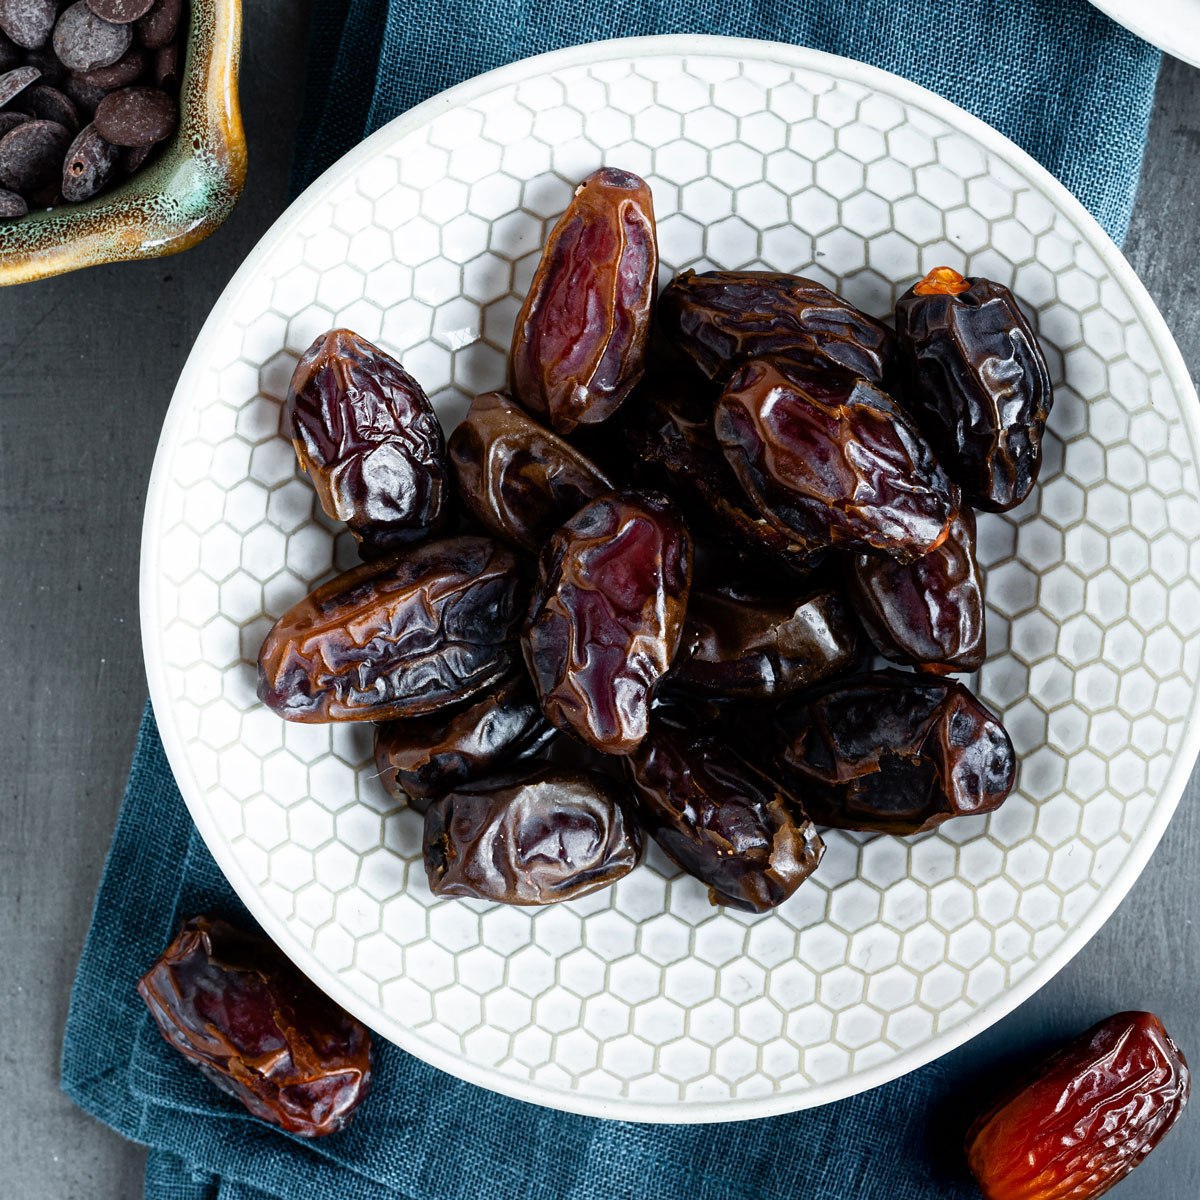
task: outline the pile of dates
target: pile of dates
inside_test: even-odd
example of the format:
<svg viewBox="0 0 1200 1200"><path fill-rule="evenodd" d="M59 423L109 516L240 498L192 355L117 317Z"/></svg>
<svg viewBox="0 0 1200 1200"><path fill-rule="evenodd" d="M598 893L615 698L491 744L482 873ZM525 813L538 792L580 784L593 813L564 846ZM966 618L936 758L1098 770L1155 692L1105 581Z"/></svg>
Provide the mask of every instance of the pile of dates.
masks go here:
<svg viewBox="0 0 1200 1200"><path fill-rule="evenodd" d="M427 877L433 893L536 906L605 888L636 866L647 834L719 904L760 913L784 902L818 866L824 847L815 825L905 835L999 807L1015 783L1014 747L1000 722L959 679L985 662L984 583L975 551L975 510L1004 511L1022 503L1036 482L1052 395L1045 361L1031 327L1006 287L940 267L899 299L894 330L811 279L763 271L682 272L657 295L658 257L651 191L637 175L605 167L584 181L550 235L514 329L508 391L480 395L447 442L421 385L391 356L345 329L323 334L302 357L292 381L286 411L296 451L326 513L354 532L364 564L325 583L276 622L259 654L259 697L289 721L376 721L376 758L383 785L424 814ZM910 669L863 670L872 652Z"/></svg>

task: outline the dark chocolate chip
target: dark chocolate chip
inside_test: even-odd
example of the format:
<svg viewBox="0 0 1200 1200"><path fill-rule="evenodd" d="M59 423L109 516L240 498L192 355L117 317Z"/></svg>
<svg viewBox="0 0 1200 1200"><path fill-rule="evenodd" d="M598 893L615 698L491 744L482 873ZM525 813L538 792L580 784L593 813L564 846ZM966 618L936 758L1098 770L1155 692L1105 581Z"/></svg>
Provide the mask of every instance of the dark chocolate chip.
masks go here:
<svg viewBox="0 0 1200 1200"><path fill-rule="evenodd" d="M93 85L81 77L72 75L68 77L63 85L63 90L75 105L78 112L90 119L99 104L107 94L107 89Z"/></svg>
<svg viewBox="0 0 1200 1200"><path fill-rule="evenodd" d="M149 56L144 48L134 44L117 62L86 73L82 73L78 76L88 83L106 90L127 86L137 80L146 70L149 63Z"/></svg>
<svg viewBox="0 0 1200 1200"><path fill-rule="evenodd" d="M156 49L165 45L173 39L179 27L183 8L183 0L157 0L153 8L137 22L136 28L142 44L151 49Z"/></svg>
<svg viewBox="0 0 1200 1200"><path fill-rule="evenodd" d="M37 48L46 42L54 28L57 11L55 0L0 0L0 29L18 45L28 49Z"/></svg>
<svg viewBox="0 0 1200 1200"><path fill-rule="evenodd" d="M55 88L40 84L26 90L21 97L22 107L36 119L54 121L64 126L74 133L80 128L80 123L78 113L72 101L62 92Z"/></svg>
<svg viewBox="0 0 1200 1200"><path fill-rule="evenodd" d="M22 66L0 75L0 108L8 104L20 93L40 78L41 72L34 67Z"/></svg>
<svg viewBox="0 0 1200 1200"><path fill-rule="evenodd" d="M54 28L53 47L61 62L72 72L84 73L112 64L122 57L131 45L133 34L130 26L113 24L95 15L84 0L78 0L63 12Z"/></svg>
<svg viewBox="0 0 1200 1200"><path fill-rule="evenodd" d="M42 47L27 51L24 57L24 64L38 69L42 76L40 82L60 88L68 73L59 61L49 43Z"/></svg>
<svg viewBox="0 0 1200 1200"><path fill-rule="evenodd" d="M141 147L126 147L120 148L120 169L126 175L132 175L141 167L155 150L156 146L143 146Z"/></svg>
<svg viewBox="0 0 1200 1200"><path fill-rule="evenodd" d="M21 48L16 45L7 35L0 31L0 72L5 72L21 65L23 60Z"/></svg>
<svg viewBox="0 0 1200 1200"><path fill-rule="evenodd" d="M86 0L91 10L98 16L111 23L126 24L135 21L145 15L153 6L155 0Z"/></svg>
<svg viewBox="0 0 1200 1200"><path fill-rule="evenodd" d="M25 215L28 211L28 206L23 198L14 192L0 188L0 219L10 219Z"/></svg>
<svg viewBox="0 0 1200 1200"><path fill-rule="evenodd" d="M172 132L177 122L177 111L175 103L170 96L156 88L140 86L126 88L110 93L97 108L94 119L96 126L108 141L120 146L143 146L152 145L162 140Z"/></svg>
<svg viewBox="0 0 1200 1200"><path fill-rule="evenodd" d="M178 85L179 51L179 45L177 41L158 49L155 53L154 70L154 77L156 84L160 87L169 87L173 89Z"/></svg>
<svg viewBox="0 0 1200 1200"><path fill-rule="evenodd" d="M0 140L0 186L22 192L34 192L52 183L57 190L63 159L72 139L71 133L63 126L51 121L33 120L20 125L13 129Z"/></svg>
<svg viewBox="0 0 1200 1200"><path fill-rule="evenodd" d="M104 139L93 125L88 125L77 136L68 150L64 164L62 179L62 193L65 200L72 202L80 202L91 198L105 186L113 175L119 162L120 151Z"/></svg>
<svg viewBox="0 0 1200 1200"><path fill-rule="evenodd" d="M19 125L23 124L32 119L27 113L14 111L0 112L0 138Z"/></svg>
<svg viewBox="0 0 1200 1200"><path fill-rule="evenodd" d="M61 180L56 178L39 188L25 191L24 196L31 211L42 210L56 207L63 203L61 192Z"/></svg>

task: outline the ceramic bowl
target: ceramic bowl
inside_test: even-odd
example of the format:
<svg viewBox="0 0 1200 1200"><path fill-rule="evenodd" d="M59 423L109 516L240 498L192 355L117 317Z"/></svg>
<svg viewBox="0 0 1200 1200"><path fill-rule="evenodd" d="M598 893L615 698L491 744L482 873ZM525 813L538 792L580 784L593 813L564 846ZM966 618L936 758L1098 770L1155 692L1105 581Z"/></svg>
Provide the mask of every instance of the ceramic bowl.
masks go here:
<svg viewBox="0 0 1200 1200"><path fill-rule="evenodd" d="M180 126L152 163L121 184L84 203L34 212L16 221L0 222L0 285L20 283L103 263L157 257L185 250L211 234L228 217L241 193L246 173L246 148L238 100L238 74L241 34L241 0L190 0L191 15L179 100Z"/></svg>

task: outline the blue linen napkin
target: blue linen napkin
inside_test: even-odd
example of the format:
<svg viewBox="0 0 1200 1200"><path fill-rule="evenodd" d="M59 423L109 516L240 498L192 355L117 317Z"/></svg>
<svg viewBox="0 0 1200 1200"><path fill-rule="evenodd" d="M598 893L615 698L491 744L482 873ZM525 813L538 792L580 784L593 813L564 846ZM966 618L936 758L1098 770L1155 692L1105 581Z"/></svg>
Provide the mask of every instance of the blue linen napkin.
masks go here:
<svg viewBox="0 0 1200 1200"><path fill-rule="evenodd" d="M204 909L252 923L200 840L180 798L148 707L73 993L63 1050L62 1085L73 1100L124 1135L150 1146L145 1185L146 1200L595 1200L756 1200L769 1196L822 1200L959 1200L976 1195L945 1146L931 1144L932 1113L955 1105L946 1065L938 1063L867 1094L815 1111L725 1126L650 1126L577 1117L507 1100L445 1075L379 1041L375 1090L352 1128L322 1143L306 1143L256 1122L165 1045L134 990L134 983L187 916ZM555 6L543 0L445 0L435 7L406 0L314 0L309 93L298 134L293 187L298 190L368 132L442 88L521 56L598 38L665 32L702 32L761 37L810 45L883 66L932 88L989 121L1036 156L1073 190L1119 242L1134 199L1160 55L1078 0L790 0L582 0Z"/></svg>

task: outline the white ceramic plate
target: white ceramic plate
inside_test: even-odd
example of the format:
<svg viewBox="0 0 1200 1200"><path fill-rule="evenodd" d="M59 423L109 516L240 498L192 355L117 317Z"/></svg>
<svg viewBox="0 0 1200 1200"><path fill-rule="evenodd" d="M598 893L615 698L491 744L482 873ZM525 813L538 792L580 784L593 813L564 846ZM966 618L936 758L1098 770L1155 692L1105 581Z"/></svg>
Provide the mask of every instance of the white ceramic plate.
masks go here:
<svg viewBox="0 0 1200 1200"><path fill-rule="evenodd" d="M793 46L711 38L665 38L594 44L515 64L457 87L391 123L326 172L277 222L232 280L198 338L166 418L147 503L142 564L144 647L155 711L181 790L214 856L268 933L320 986L382 1034L446 1071L513 1096L573 1111L649 1121L725 1120L777 1113L844 1097L917 1067L986 1028L1049 979L1092 935L1140 873L1176 805L1196 752L1200 614L1196 397L1166 328L1128 265L1079 203L1001 135L931 94L879 70ZM1010 283L1040 329L1057 389L1041 486L1017 512L982 520L991 654L976 686L1007 723L1021 756L1020 788L1000 811L909 840L832 832L821 869L786 906L762 917L709 907L704 888L651 850L647 864L605 892L538 911L431 897L420 862L420 818L388 798L373 775L370 725L288 726L255 701L255 656L269 624L354 550L319 512L280 426L281 401L298 355L325 328L346 324L403 358L452 426L474 393L502 385L512 323L546 233L579 179L606 161L644 174L654 186L664 278L684 267L769 267L813 275L880 315L917 276L940 263Z"/></svg>
<svg viewBox="0 0 1200 1200"><path fill-rule="evenodd" d="M1090 0L1093 4L1112 19L1147 41L1169 54L1200 68L1200 0Z"/></svg>

